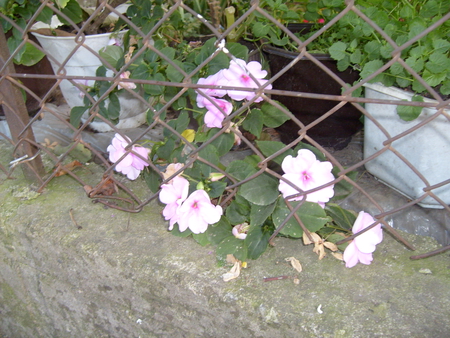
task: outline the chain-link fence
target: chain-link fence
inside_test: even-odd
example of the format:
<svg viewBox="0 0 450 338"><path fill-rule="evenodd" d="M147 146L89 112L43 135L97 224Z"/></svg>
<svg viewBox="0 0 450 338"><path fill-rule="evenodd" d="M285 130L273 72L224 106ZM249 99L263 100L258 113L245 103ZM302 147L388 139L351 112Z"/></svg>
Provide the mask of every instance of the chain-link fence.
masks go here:
<svg viewBox="0 0 450 338"><path fill-rule="evenodd" d="M331 186L339 187L342 199L353 189L351 196L358 195L361 209L372 210L375 219L400 240L404 242L391 225L390 218L420 205L433 208L445 230L450 210L450 175L446 169L450 150L448 99L440 95L448 89L449 49L448 36L437 36L440 29L447 29L450 16L445 4L429 6L428 20L410 17L405 8L397 22L414 21L413 30L395 38L394 25L386 15L382 28L377 13L369 4L356 1L319 1L280 3L269 1L252 1L249 5L231 1L170 1L164 4L159 1L132 1L128 3L100 1L82 21L77 20L78 7L71 2L64 8L56 1L30 1L31 12L12 1L0 16L5 32L1 32L0 85L4 124L0 136L13 146L12 157L1 162L2 179L11 178L19 165L35 182L36 190L41 193L49 182L62 175L69 175L80 183L89 197L110 207L137 213L159 196L161 185L167 184L183 171L211 190L218 189L219 193L210 193L214 202L225 208L243 196L250 196L249 182L265 183L263 176L287 184L301 196L307 194L283 175L282 160L288 155L295 156L298 150L317 148L322 156L333 165L334 179L307 190L310 195ZM125 168L130 158L141 163L142 175L149 188L146 196L137 196L127 185L128 180L116 171L133 176ZM387 197L373 192L369 185L378 184L365 169L408 197L402 205L385 205L382 200ZM393 85L424 90L432 99L408 98L402 88L391 98L376 82L385 80ZM230 81L224 84L211 78L223 69L231 69L230 62L243 71L251 85ZM296 214L302 203L293 206L286 198L287 212L277 224L275 235L293 218L304 229L306 224ZM112 15L119 18L112 33L87 35ZM39 21L48 21L55 14L69 29L34 26ZM105 169L101 175L79 175L92 160ZM301 20L304 13L310 14L302 25L290 25L289 16ZM269 76L257 76L262 71L249 64L253 60L269 71ZM428 46L438 52L424 62L418 54L426 55ZM235 100L231 107L221 101L226 93ZM262 209L271 207L273 201L264 202L264 196L257 203ZM316 53L324 44L333 58ZM183 163L173 171L167 170L169 163ZM400 127L389 127L390 120L400 120ZM34 67L22 67L43 57ZM142 145L147 146L149 158L140 150ZM431 37L435 42L430 46L423 40ZM116 132L118 143L110 145ZM341 36L351 26L348 36ZM103 40L92 42L94 36Z"/></svg>

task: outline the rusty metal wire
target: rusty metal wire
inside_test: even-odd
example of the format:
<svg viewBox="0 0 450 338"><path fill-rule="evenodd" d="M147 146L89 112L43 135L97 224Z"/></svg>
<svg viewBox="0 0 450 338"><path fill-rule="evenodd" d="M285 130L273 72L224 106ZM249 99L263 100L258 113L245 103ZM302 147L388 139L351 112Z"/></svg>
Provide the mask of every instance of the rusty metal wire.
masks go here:
<svg viewBox="0 0 450 338"><path fill-rule="evenodd" d="M226 188L227 196L220 202L224 207L234 197L239 187L263 174L267 174L290 185L298 190L298 196L305 196L305 192L283 178L269 166L273 159L302 142L306 141L319 149L338 170L336 179L325 186L345 181L365 197L370 205L380 212L374 216L376 222L361 232L346 239L347 241L381 223L394 236L409 248L414 248L387 222L387 218L415 205L430 195L445 211L450 212L450 207L432 191L438 188L450 184L450 179L432 184L396 147L395 142L415 132L432 121L442 116L449 120L450 100L446 101L417 74L402 58L401 53L419 40L450 19L450 13L402 45L398 44L359 9L355 5L355 0L345 0L345 9L304 42L290 31L261 7L259 1L252 1L248 9L230 27L224 28L217 24L217 6L214 7L214 22L209 21L180 0L171 2L161 19L145 33L129 19L114 8L106 1L100 1L97 9L83 25L79 26L47 0L42 0L40 7L23 30L13 21L0 13L0 19L6 21L22 33L23 40L16 50L0 60L0 84L7 84L20 89L39 103L39 111L24 123L22 129L10 138L4 134L0 136L14 145L12 166L8 169L0 163L0 171L9 179L16 167L43 156L52 162L53 169L45 174L31 166L38 184L37 191L41 191L63 170L85 188L88 197L111 208L131 212L139 212L149 203L158 197L158 192L150 192L144 197L136 196L114 173L115 166L130 153L140 157L131 147L144 139L147 134L159 128L167 131L189 150L189 157L182 169L164 179L160 166L148 160L149 167L160 176L164 184L195 162L199 161L225 176L232 183ZM224 119L222 128L209 140L198 146L188 140L165 119L164 115L178 99L193 89L208 99L204 91L215 87L195 83L194 78L223 51L230 59L236 58L224 46L224 39L255 13L266 18L283 31L297 47L297 53L292 53L290 62L280 72L272 74L268 82L256 89L233 87L220 88L226 89L255 92L256 96ZM354 12L369 25L393 48L392 59L372 74L355 84L348 84L327 67L318 56L308 52L307 46L347 15ZM149 86L161 86L181 89L161 105L155 106L135 91L124 88L132 97L137 99L145 108L153 113L153 119L135 135L125 154L114 165L109 161L105 152L86 140L90 125L95 119L104 122L115 132L124 135L124 131L118 130L112 122L100 114L100 105L117 86L120 81ZM386 138L381 149L356 163L342 165L332 151L318 143L310 134L312 128L326 124L328 118L336 114L346 104L352 105L381 131ZM424 184L423 195L399 208L387 210L355 180L348 176L351 171L363 169L366 164L386 152L394 153ZM186 71L151 43L152 37L178 9L189 13L210 31L210 36L217 38L214 52L191 71ZM298 128L295 139L269 157L265 157L252 140L240 130L231 125L231 120L242 115L256 99L261 98L266 102L283 111ZM87 38L87 25L105 9L115 13L142 39L141 49L117 69L85 43ZM425 87L435 101L418 102L364 98L353 96L355 92L394 64L398 63L421 84ZM258 171L244 179L238 180L200 155L202 151L227 131L237 135L248 150L259 158ZM75 34L76 45L63 62L57 61L29 36L30 27L45 8L51 10L68 21ZM274 88L268 91L267 86L272 85L303 59L309 60L342 88L341 94L328 94L281 90ZM368 103L436 108L437 112L398 135L390 135L383 125L361 105ZM75 87L92 103L88 116L77 129L48 102L57 92L62 81L68 81ZM183 77L181 82L136 79L123 81L119 76L148 51L152 51L165 62L173 67ZM56 156L50 148L34 140L32 127L39 122L41 114L50 114L70 132L67 141L68 147L63 154ZM46 53L47 58L58 65L54 74L32 74L12 70L13 59L27 42ZM335 102L334 106L319 118L307 124L273 99L273 95ZM100 181L87 181L67 166L66 160L79 144L89 150L105 170ZM66 66L70 58L83 47L97 57L111 74L107 76L76 76L67 74ZM22 83L27 79L51 79L55 81L45 94L39 95ZM100 97L92 97L78 80L99 81L110 84ZM283 226L293 217L310 237L305 226L296 213L303 203L293 206L285 199L290 212L271 238L271 243ZM98 193L109 180L128 197L104 196ZM26 155L17 151L24 143L39 151ZM1 103L4 108L19 114L2 94ZM11 129L14 122L8 117L8 123ZM322 186L308 192L321 190ZM7 49L5 44L0 49Z"/></svg>

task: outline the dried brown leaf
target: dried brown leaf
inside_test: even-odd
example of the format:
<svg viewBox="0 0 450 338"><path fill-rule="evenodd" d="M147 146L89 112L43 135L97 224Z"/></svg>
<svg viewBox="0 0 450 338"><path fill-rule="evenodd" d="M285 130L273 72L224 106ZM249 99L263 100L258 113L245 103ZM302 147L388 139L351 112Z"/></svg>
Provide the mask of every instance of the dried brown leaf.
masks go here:
<svg viewBox="0 0 450 338"><path fill-rule="evenodd" d="M230 271L222 276L224 281L227 282L238 277L239 277L240 273L241 264L240 261L236 261Z"/></svg>
<svg viewBox="0 0 450 338"><path fill-rule="evenodd" d="M233 254L228 254L226 258L226 262L230 264L233 264L237 262L238 261L234 256Z"/></svg>
<svg viewBox="0 0 450 338"><path fill-rule="evenodd" d="M324 242L324 244L323 242L324 246L334 252L334 251L338 251L338 248L334 243L330 242Z"/></svg>
<svg viewBox="0 0 450 338"><path fill-rule="evenodd" d="M83 165L82 163L76 160L75 160L65 165L63 170L60 166L56 169L55 170L56 172L55 177L58 177L66 174L70 171L71 171L77 167L79 167Z"/></svg>
<svg viewBox="0 0 450 338"><path fill-rule="evenodd" d="M315 243L315 248L314 246L313 252L317 253L319 256L319 260L323 259L326 255L325 249L323 243Z"/></svg>
<svg viewBox="0 0 450 338"><path fill-rule="evenodd" d="M343 257L342 253L336 252L331 252L331 253L333 256L334 257L339 260L343 261Z"/></svg>
<svg viewBox="0 0 450 338"><path fill-rule="evenodd" d="M293 268L299 272L302 272L302 268L301 264L296 258L292 257L287 257L289 258L285 258L285 262L286 261L290 262Z"/></svg>

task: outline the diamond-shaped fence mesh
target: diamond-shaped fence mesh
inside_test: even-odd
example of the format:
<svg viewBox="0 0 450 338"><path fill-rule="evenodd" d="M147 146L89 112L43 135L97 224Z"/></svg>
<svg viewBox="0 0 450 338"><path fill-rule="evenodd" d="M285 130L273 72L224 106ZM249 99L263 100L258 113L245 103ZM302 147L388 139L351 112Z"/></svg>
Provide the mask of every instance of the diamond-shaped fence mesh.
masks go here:
<svg viewBox="0 0 450 338"><path fill-rule="evenodd" d="M334 179L307 192L312 193L334 184L338 203L370 211L387 230L403 242L391 225L396 216L405 217L412 208L427 207L438 225L446 229L450 207L450 174L446 169L450 152L450 131L449 100L440 94L450 88L449 43L435 32L449 25L449 8L430 8L429 26L414 25L415 29L397 37L390 18L372 10L365 1L333 1L334 15L313 23L291 24L283 15L285 7L273 8L275 2L255 1L229 6L228 1L111 1L100 1L90 12L86 9L82 22L75 19L80 8L71 2L64 8L58 7L59 1L30 1L34 10L24 15L13 0L0 16L4 32L0 32L0 81L2 110L0 135L13 149L10 158L0 160L1 179L11 178L19 166L34 180L38 192L62 175L69 175L80 183L89 197L110 207L137 213L159 195L161 185L169 182L182 171L200 181L208 179L209 188L220 191L210 193L215 202L225 208L236 198L248 197L263 210L272 207L276 197L264 188L286 182L302 197L307 194L283 177L282 159L312 146L318 149L317 156L332 163ZM145 167L141 174L149 189L145 196L137 196L127 185L129 181L124 175L130 154ZM232 82L225 86L202 80L228 67L233 61L253 86ZM295 212L303 204L286 201L287 211L278 223L276 234L293 219L304 228L304 221ZM115 134L121 135L124 148L113 160L107 151ZM289 2L298 18L320 1ZM436 53L424 63L419 53L428 53L424 39L431 36L436 41L432 47ZM49 21L54 14L68 29L34 25L39 21ZM392 98L378 82L391 79L398 88ZM115 25L101 26L103 34L90 35L110 16L118 18ZM91 161L105 169L101 174L86 175ZM257 61L268 72L268 76L259 76L249 61ZM411 88L431 98L408 97L405 88ZM234 92L232 107L218 99ZM347 45L339 34L355 34L355 39ZM380 185L373 175L394 189L378 190ZM322 54L319 46L328 45L331 56ZM224 176L215 186L211 173ZM183 164L167 174L169 163ZM374 57L363 67L358 67L365 57ZM443 234L440 242L447 246L450 239ZM145 146L150 154L146 157L138 145ZM325 17L326 9L317 7L317 13ZM390 127L391 120L399 120L399 126ZM410 117L417 111L422 112L416 120ZM405 54L416 47L417 55ZM396 203L385 202L387 198L395 199ZM373 36L377 42L366 43ZM401 121L396 113L405 115Z"/></svg>

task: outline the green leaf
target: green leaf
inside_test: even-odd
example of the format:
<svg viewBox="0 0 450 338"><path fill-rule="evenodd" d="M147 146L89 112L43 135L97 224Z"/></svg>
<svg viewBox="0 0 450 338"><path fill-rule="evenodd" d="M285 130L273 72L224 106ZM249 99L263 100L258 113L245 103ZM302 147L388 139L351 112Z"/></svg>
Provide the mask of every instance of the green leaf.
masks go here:
<svg viewBox="0 0 450 338"><path fill-rule="evenodd" d="M157 172L150 167L147 167L147 169L143 171L143 176L146 183L151 192L156 193L159 189L161 182L161 178Z"/></svg>
<svg viewBox="0 0 450 338"><path fill-rule="evenodd" d="M216 252L218 256L226 257L229 253L234 255L236 259L243 261L247 261L247 248L245 245L244 240L237 239L235 236L229 236L224 239L217 247Z"/></svg>
<svg viewBox="0 0 450 338"><path fill-rule="evenodd" d="M260 109L252 109L250 113L245 119L242 125L243 128L259 138L263 128L263 116Z"/></svg>
<svg viewBox="0 0 450 338"><path fill-rule="evenodd" d="M209 185L210 190L208 190L208 194L210 197L211 198L217 198L222 195L227 185L225 182L219 181L215 181L217 182L211 182Z"/></svg>
<svg viewBox="0 0 450 338"><path fill-rule="evenodd" d="M83 11L77 1L73 0L70 0L62 10L62 13L72 21L76 24L82 21L83 17ZM65 24L70 26L70 23L61 16L58 16L61 22Z"/></svg>
<svg viewBox="0 0 450 338"><path fill-rule="evenodd" d="M219 160L219 156L217 150L213 145L209 144L203 149L199 152L200 157L214 165L218 166L220 162ZM211 174L210 173L214 171L214 168L204 163L199 163L201 170L203 175L207 177Z"/></svg>
<svg viewBox="0 0 450 338"><path fill-rule="evenodd" d="M300 218L307 229L312 232L315 232L322 228L330 220L327 216L323 208L316 203L308 202L304 202L303 204L296 213ZM280 197L274 211L272 218L274 224L277 228L281 224L291 212L284 201L284 199ZM303 234L303 230L294 217L292 217L285 225L280 232L280 234L295 238L300 238ZM291 202L292 207L294 207L300 202Z"/></svg>
<svg viewBox="0 0 450 338"><path fill-rule="evenodd" d="M240 189L240 195L241 195L250 202L259 205L268 205L274 202L277 198L279 194L278 189L278 182L271 176L265 173L263 173L250 181L243 184Z"/></svg>
<svg viewBox="0 0 450 338"><path fill-rule="evenodd" d="M276 205L276 201L272 203L272 204L264 206L254 205L256 204L251 204L250 217L250 225L253 226L259 226L263 224L266 220L273 212L274 209Z"/></svg>
<svg viewBox="0 0 450 338"><path fill-rule="evenodd" d="M235 225L243 223L249 220L250 210L250 206L248 202L246 203L240 203L236 200L233 200L230 204L226 209L226 216L229 221L232 225Z"/></svg>
<svg viewBox="0 0 450 338"><path fill-rule="evenodd" d="M232 162L231 162L226 169L226 172L235 178L240 181L257 172L257 171L253 166L246 162L241 160L236 160Z"/></svg>
<svg viewBox="0 0 450 338"><path fill-rule="evenodd" d="M397 113L402 120L407 121L411 121L415 119L419 116L422 111L423 107L405 106L399 106L401 105L397 106ZM424 100L422 96L421 96L416 95L412 97L412 101L415 102L424 102Z"/></svg>
<svg viewBox="0 0 450 338"><path fill-rule="evenodd" d="M370 61L365 64L360 74L361 78L365 78L371 75L376 71L381 68L384 64L381 60L372 60L374 61Z"/></svg>
<svg viewBox="0 0 450 338"><path fill-rule="evenodd" d="M268 35L269 32L271 28L271 25L268 23L256 22L252 27L252 31L255 37L260 38L265 36Z"/></svg>
<svg viewBox="0 0 450 338"><path fill-rule="evenodd" d="M342 60L346 55L347 44L346 44L343 42L340 41L335 43L329 48L329 53L332 58L337 61Z"/></svg>
<svg viewBox="0 0 450 338"><path fill-rule="evenodd" d="M208 236L209 240L212 244L216 245L222 242L225 238L229 237L232 233L232 227L226 217L222 216L219 222L211 226L209 226L207 231L206 232Z"/></svg>
<svg viewBox="0 0 450 338"><path fill-rule="evenodd" d="M360 63L362 59L362 54L360 49L358 47L350 56L350 62L354 64L360 64Z"/></svg>
<svg viewBox="0 0 450 338"><path fill-rule="evenodd" d="M210 242L207 234L205 233L201 233L199 234L193 234L193 237L196 242L202 246L206 246L206 245L210 244Z"/></svg>
<svg viewBox="0 0 450 338"><path fill-rule="evenodd" d="M433 48L434 52L443 53L445 53L449 51L450 47L450 41L442 39L437 39L432 41Z"/></svg>
<svg viewBox="0 0 450 338"><path fill-rule="evenodd" d="M325 210L328 216L332 218L335 223L341 228L350 231L352 228L357 216L355 212L344 209L338 205L333 203L327 203Z"/></svg>
<svg viewBox="0 0 450 338"><path fill-rule="evenodd" d="M15 63L27 66L32 66L36 64L41 60L42 60L45 55L46 54L42 52L30 43L28 41L23 48L21 50L17 56L19 56L14 58ZM9 43L10 39L8 39L8 47L10 47Z"/></svg>
<svg viewBox="0 0 450 338"><path fill-rule="evenodd" d="M70 123L73 127L78 128L80 124L82 115L86 112L88 108L83 106L76 106L71 109L70 116Z"/></svg>
<svg viewBox="0 0 450 338"><path fill-rule="evenodd" d="M120 46L110 45L112 46L107 46L103 48L99 51L99 55L107 62L113 67L116 68L117 66L118 61L123 57L123 50Z"/></svg>
<svg viewBox="0 0 450 338"><path fill-rule="evenodd" d="M263 116L263 121L264 125L270 128L274 128L278 127L291 118L287 115L281 110L277 108L266 102L265 101L261 107L261 111ZM276 101L279 105L289 111L284 105L277 101Z"/></svg>
<svg viewBox="0 0 450 338"><path fill-rule="evenodd" d="M182 82L183 78L184 80L184 75L174 66L171 64L170 63L167 67L166 72L167 77L170 81L175 82ZM179 68L183 69L183 64L179 60L175 60L173 61Z"/></svg>
<svg viewBox="0 0 450 338"><path fill-rule="evenodd" d="M121 105L118 97L117 94L113 93L110 93L109 98L110 101L108 105L108 118L112 120L118 119L120 114Z"/></svg>
<svg viewBox="0 0 450 338"><path fill-rule="evenodd" d="M350 65L350 58L346 55L345 57L337 62L337 67L340 72L344 72Z"/></svg>
<svg viewBox="0 0 450 338"><path fill-rule="evenodd" d="M260 149L264 156L268 157L280 150L281 150L287 146L284 143L276 141L256 141L256 143L259 149ZM290 155L294 156L294 151L291 149L287 148L284 152L273 159L274 162L281 165L282 162L286 156Z"/></svg>
<svg viewBox="0 0 450 338"><path fill-rule="evenodd" d="M228 153L233 146L234 144L234 134L232 133L222 133L222 134L212 141L211 143L216 149L219 157L223 156ZM208 139L209 139L218 133L220 130L216 128L212 128L208 134Z"/></svg>
<svg viewBox="0 0 450 338"><path fill-rule="evenodd" d="M189 236L193 234L191 230L188 227L185 231L181 232L179 231L179 227L178 223L176 223L171 231L171 232L174 236L184 238Z"/></svg>
<svg viewBox="0 0 450 338"><path fill-rule="evenodd" d="M447 73L446 71L441 73L434 73L430 72L428 69L423 71L423 79L432 87L438 86L442 82L447 78Z"/></svg>
<svg viewBox="0 0 450 338"><path fill-rule="evenodd" d="M238 43L229 43L228 45L227 43L227 48L231 54L235 56L237 58L242 59L246 61L248 60L248 48L242 44Z"/></svg>
<svg viewBox="0 0 450 338"><path fill-rule="evenodd" d="M249 259L256 259L264 253L268 246L269 240L271 236L271 233L263 230L262 226L255 226L250 229L244 241L247 247L247 255Z"/></svg>

